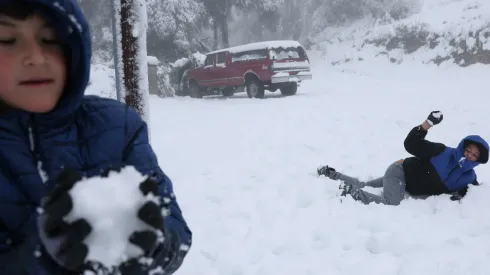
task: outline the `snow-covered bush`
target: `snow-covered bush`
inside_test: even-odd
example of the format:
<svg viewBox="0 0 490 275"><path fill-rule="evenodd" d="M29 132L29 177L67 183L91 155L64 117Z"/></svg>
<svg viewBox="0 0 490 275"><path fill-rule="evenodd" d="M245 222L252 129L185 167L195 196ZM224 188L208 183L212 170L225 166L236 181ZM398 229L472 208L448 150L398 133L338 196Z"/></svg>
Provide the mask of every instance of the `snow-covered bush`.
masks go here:
<svg viewBox="0 0 490 275"><path fill-rule="evenodd" d="M172 66L168 64L164 63L160 63L157 67L157 74L158 78L157 82L159 94L160 97L173 97L175 94L175 90L171 83L170 77L172 69Z"/></svg>
<svg viewBox="0 0 490 275"><path fill-rule="evenodd" d="M170 91L173 95L183 95L187 93L187 70L192 68L203 67L206 56L200 52L196 52L186 57L180 58L173 63L167 64L161 69L161 73L162 77L158 78L163 80L161 84L159 84L160 89L166 89L166 91Z"/></svg>
<svg viewBox="0 0 490 275"><path fill-rule="evenodd" d="M490 23L484 26L469 32L465 34L449 32L443 33L437 33L431 30L426 23L407 25L403 24L394 27L394 32L395 33L374 39L366 39L365 43L383 47L388 52L399 49L403 50L403 54L411 54L419 50L421 50L434 53L433 58L424 61L439 64L445 61L452 60L462 66L467 66L478 63L490 64Z"/></svg>

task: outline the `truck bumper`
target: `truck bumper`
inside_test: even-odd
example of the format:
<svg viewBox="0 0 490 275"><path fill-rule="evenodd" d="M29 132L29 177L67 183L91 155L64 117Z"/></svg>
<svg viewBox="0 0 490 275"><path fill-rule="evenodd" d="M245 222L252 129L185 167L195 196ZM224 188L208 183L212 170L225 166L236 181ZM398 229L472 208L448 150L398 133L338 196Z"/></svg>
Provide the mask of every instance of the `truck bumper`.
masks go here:
<svg viewBox="0 0 490 275"><path fill-rule="evenodd" d="M295 82L299 82L304 80L308 80L312 79L312 73L303 71L295 75L290 75L287 73L277 73L271 77L271 83L276 83Z"/></svg>

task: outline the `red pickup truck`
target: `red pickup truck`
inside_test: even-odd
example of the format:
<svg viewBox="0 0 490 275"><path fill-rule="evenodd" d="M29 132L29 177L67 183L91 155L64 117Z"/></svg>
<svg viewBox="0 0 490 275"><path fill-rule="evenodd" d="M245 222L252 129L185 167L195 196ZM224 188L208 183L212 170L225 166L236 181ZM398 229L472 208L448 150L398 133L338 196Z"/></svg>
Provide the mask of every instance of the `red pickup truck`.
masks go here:
<svg viewBox="0 0 490 275"><path fill-rule="evenodd" d="M299 42L290 40L283 41L267 41L247 44L223 49L207 53L203 66L187 70L186 77L188 88L186 93L179 95L189 95L195 98L200 98L207 95L218 95L231 96L235 93L245 91L250 98L263 98L265 89L273 92L279 89L283 95L295 95L299 82L313 78L310 69L310 64L307 54Z"/></svg>

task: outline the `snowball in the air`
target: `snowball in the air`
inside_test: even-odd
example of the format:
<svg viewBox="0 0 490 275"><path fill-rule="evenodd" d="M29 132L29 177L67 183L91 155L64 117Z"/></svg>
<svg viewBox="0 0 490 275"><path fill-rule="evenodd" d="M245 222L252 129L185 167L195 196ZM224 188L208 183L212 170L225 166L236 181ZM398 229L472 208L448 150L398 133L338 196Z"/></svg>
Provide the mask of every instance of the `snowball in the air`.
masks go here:
<svg viewBox="0 0 490 275"><path fill-rule="evenodd" d="M147 178L140 173L133 167L129 166L122 169L120 173L115 172L111 172L107 178L99 177L95 177L83 180L76 184L70 192L73 202L73 209L66 218L69 223L80 218L85 218L92 227L92 231L84 242L89 248L87 260L98 262L108 267L112 267L116 266L130 258L141 256L143 252L140 248L130 243L129 240L130 235L135 231L152 229L136 216L139 209L148 199L143 195L139 189L139 184Z"/></svg>

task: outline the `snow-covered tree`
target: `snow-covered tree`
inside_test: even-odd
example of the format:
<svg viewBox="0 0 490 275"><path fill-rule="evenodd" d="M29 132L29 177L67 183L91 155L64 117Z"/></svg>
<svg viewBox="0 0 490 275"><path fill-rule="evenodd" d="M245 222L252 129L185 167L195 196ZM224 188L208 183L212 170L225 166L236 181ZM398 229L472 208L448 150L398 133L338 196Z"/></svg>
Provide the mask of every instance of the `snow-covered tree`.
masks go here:
<svg viewBox="0 0 490 275"><path fill-rule="evenodd" d="M79 0L80 5L87 17L91 29L93 54L94 62L98 63L109 62L112 58L112 32L111 28L112 16L111 0L107 1L95 0Z"/></svg>
<svg viewBox="0 0 490 275"><path fill-rule="evenodd" d="M206 38L202 31L202 27L209 24L207 16L203 4L195 0L147 0L147 5L149 25L148 34L148 51L162 61L172 62L197 50L206 50Z"/></svg>

